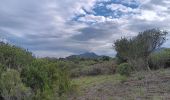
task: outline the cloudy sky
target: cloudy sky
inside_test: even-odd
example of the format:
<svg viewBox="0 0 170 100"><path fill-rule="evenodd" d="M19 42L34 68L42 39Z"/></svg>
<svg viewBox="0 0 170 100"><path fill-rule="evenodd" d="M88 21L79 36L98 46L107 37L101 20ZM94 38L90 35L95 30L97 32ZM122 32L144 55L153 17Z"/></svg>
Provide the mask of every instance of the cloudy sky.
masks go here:
<svg viewBox="0 0 170 100"><path fill-rule="evenodd" d="M170 0L0 0L0 34L1 40L3 40L22 47L27 49L33 52L36 56L41 57L49 56L52 57L64 57L73 54L78 54L89 51L94 52L101 55L105 55L114 56L115 52L112 47L112 45L115 40L125 36L126 37L131 37L137 35L137 33L146 29L153 28L160 28L165 30L170 31ZM170 40L166 40L168 41L163 45L166 47L170 47Z"/></svg>

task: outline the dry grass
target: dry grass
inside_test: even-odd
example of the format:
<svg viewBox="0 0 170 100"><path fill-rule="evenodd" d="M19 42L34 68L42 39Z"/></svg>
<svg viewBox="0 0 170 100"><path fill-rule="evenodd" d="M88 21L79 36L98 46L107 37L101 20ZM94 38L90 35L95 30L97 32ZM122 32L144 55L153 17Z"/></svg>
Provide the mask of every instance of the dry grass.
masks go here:
<svg viewBox="0 0 170 100"><path fill-rule="evenodd" d="M72 100L170 100L170 69L162 69L162 70L147 72L140 72L132 74L128 79L121 76L120 75L110 76L105 75L105 76L88 77L76 79L73 81L81 86L80 91L81 89L81 94L72 96L73 97L69 99Z"/></svg>

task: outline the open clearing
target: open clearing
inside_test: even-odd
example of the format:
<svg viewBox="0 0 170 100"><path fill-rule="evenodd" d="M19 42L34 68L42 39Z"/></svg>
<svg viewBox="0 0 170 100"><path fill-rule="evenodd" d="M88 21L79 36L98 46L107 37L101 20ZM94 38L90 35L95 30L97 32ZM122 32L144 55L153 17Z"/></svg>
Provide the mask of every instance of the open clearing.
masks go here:
<svg viewBox="0 0 170 100"><path fill-rule="evenodd" d="M74 79L73 78L73 83L74 83L78 86L77 93L76 93L70 97L69 96L69 100L170 100L170 69L162 69L160 70L148 72L140 72L134 73L129 77L125 77L117 74L113 75L102 75L98 76L82 77Z"/></svg>

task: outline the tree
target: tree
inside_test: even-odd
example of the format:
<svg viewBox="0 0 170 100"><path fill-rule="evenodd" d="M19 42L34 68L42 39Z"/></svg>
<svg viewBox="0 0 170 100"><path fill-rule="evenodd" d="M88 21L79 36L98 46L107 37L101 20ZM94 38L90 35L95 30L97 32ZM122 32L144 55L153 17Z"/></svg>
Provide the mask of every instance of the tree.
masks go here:
<svg viewBox="0 0 170 100"><path fill-rule="evenodd" d="M150 29L139 33L138 35L134 37L129 39L125 38L121 38L121 39L116 41L114 44L115 49L120 57L121 57L128 60L129 63L139 69L139 68L146 69L150 70L148 63L148 58L151 53L155 50L159 48L166 40L166 35L169 34L165 31L161 31L160 29ZM143 67L144 66L146 67Z"/></svg>

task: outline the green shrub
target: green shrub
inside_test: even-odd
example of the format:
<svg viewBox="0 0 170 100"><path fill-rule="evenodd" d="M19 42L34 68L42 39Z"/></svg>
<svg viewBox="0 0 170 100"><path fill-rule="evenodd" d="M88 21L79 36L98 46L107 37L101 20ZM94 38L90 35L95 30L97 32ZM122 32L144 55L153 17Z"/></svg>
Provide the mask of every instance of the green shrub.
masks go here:
<svg viewBox="0 0 170 100"><path fill-rule="evenodd" d="M44 58L40 59L33 56L32 57L32 53L27 51L27 50L8 44L1 42L0 43L0 100L63 100L62 98L66 96L70 91L72 89L72 85L70 81L70 75L68 69L69 68L70 69L76 67L75 64L68 62L70 63L68 63L64 61L44 59Z"/></svg>
<svg viewBox="0 0 170 100"><path fill-rule="evenodd" d="M31 100L31 94L32 96L30 89L31 88L26 87L22 82L20 77L20 73L18 71L11 69L7 69L7 71L5 71L1 74L0 81L0 90L1 96L2 96L4 100Z"/></svg>
<svg viewBox="0 0 170 100"><path fill-rule="evenodd" d="M27 50L17 47L16 46L4 43L1 42L0 45L0 63L4 65L9 68L15 69L20 71L21 69L22 71L22 68L29 64L34 58L32 55L32 53Z"/></svg>
<svg viewBox="0 0 170 100"><path fill-rule="evenodd" d="M23 82L34 91L35 95L35 100L38 100L36 99L42 96L49 95L50 95L51 99L52 94L54 96L56 95L61 96L66 93L68 92L71 87L69 74L66 68L67 68L64 62L51 63L45 60L39 59L41 60L36 59L29 67L27 67L23 70L21 74L22 76ZM46 100L48 100L47 98ZM45 93L47 94L44 94Z"/></svg>
<svg viewBox="0 0 170 100"><path fill-rule="evenodd" d="M150 67L153 69L157 69L162 68L170 67L170 49L166 49L159 52L156 52L151 54L149 60Z"/></svg>
<svg viewBox="0 0 170 100"><path fill-rule="evenodd" d="M127 63L123 63L119 65L118 66L116 70L119 74L129 76L132 71L132 67Z"/></svg>

